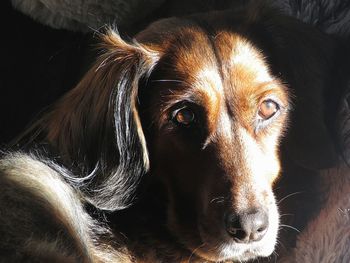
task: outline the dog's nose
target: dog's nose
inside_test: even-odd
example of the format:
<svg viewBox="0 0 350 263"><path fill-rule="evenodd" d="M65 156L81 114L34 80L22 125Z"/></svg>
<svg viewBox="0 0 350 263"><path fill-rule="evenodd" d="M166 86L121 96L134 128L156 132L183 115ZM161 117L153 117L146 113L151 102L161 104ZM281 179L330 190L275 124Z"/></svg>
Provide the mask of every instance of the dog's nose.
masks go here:
<svg viewBox="0 0 350 263"><path fill-rule="evenodd" d="M246 243L254 241L258 241L262 239L265 234L266 234L268 226L268 216L266 212L260 209L256 209L250 211L237 214L235 213L230 213L226 214L225 219L225 223L226 229L230 236L237 242L242 243Z"/></svg>

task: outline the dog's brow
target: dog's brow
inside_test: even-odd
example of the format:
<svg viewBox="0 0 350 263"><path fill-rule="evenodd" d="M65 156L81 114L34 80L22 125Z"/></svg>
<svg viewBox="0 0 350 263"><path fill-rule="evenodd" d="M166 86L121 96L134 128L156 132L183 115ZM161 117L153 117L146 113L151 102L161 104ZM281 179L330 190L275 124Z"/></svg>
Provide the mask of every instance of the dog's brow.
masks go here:
<svg viewBox="0 0 350 263"><path fill-rule="evenodd" d="M192 85L188 83L188 82L184 80L170 79L156 79L151 81L153 83L178 83L185 87L191 88L192 86Z"/></svg>
<svg viewBox="0 0 350 263"><path fill-rule="evenodd" d="M270 75L262 54L255 48L245 39L238 38L235 42L234 46L230 55L230 67L235 67L239 65L240 66L250 70L251 71L255 72L256 80L260 82L265 82L273 80Z"/></svg>
<svg viewBox="0 0 350 263"><path fill-rule="evenodd" d="M199 70L197 74L196 73L196 78L198 82L197 84L199 88L203 89L211 95L213 96L217 96L217 92L223 92L223 89L222 80L219 73L215 68L206 66ZM212 93L214 92L215 94Z"/></svg>

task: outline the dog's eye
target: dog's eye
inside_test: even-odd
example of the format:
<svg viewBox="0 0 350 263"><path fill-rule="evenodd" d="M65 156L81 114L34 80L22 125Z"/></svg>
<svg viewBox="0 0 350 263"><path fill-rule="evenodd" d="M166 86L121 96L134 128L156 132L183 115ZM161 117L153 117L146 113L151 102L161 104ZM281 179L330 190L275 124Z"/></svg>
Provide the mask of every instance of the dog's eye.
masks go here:
<svg viewBox="0 0 350 263"><path fill-rule="evenodd" d="M264 100L259 106L259 110L258 113L260 117L264 120L267 120L274 116L279 110L279 104L274 101L270 99L266 99L268 100Z"/></svg>
<svg viewBox="0 0 350 263"><path fill-rule="evenodd" d="M183 108L174 112L174 115L173 120L177 123L185 126L189 126L195 119L195 115L193 111L191 109L187 108Z"/></svg>

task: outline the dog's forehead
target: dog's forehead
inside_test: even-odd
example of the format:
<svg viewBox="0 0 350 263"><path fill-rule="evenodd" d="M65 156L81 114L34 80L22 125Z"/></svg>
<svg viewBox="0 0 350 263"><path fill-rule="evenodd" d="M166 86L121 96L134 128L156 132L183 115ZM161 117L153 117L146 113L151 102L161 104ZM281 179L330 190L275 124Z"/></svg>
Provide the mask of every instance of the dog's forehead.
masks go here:
<svg viewBox="0 0 350 263"><path fill-rule="evenodd" d="M255 87L259 87L263 83L268 83L274 81L270 73L267 65L262 54L249 40L237 33L224 31L217 31L213 36L205 32L199 32L193 35L193 39L191 39L191 45L177 50L179 55L175 57L174 63L176 70L186 74L194 88L209 92L213 89L217 91L217 94L221 94L228 98L232 95L240 92L244 92Z"/></svg>
<svg viewBox="0 0 350 263"><path fill-rule="evenodd" d="M249 35L250 28L239 30L239 25L245 21L231 23L229 18L232 14L230 12L218 13L215 12L208 16L199 15L187 18L173 18L161 20L152 24L145 30L137 35L137 39L146 45L171 59L170 63L174 66L173 70L185 77L190 81L201 81L207 79L215 80L216 88L234 87L241 82L259 81L262 82L271 81L271 77L265 62L261 51L249 40L243 35ZM220 83L219 77L225 83Z"/></svg>

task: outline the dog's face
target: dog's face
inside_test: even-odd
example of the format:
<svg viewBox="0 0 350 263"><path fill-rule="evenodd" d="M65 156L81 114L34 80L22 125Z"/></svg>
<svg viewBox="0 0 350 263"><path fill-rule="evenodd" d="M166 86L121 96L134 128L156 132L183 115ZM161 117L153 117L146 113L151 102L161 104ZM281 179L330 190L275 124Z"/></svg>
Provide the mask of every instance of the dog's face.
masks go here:
<svg viewBox="0 0 350 263"><path fill-rule="evenodd" d="M107 52L74 90L63 99L63 105L51 116L48 138L57 145L61 152L68 156L77 153L72 159L77 160L84 154L83 159L89 163L100 150L104 152L94 170L102 174L109 174L93 199L96 205L105 209L114 209L125 202L142 174L146 171L153 177L162 180L168 196L168 228L187 249L202 258L213 261L244 260L271 254L275 245L279 221L277 208L272 189L273 183L279 173L278 143L286 125L288 106L288 97L286 89L277 78L272 75L262 53L248 39L232 30L218 29L209 34L203 27L194 25L175 27L172 33L163 34L157 25L140 34L137 39L141 44L132 45L124 42L113 31L105 36ZM82 130L75 127L89 127ZM70 138L75 138L70 142L66 140ZM111 118L114 122L108 123Z"/></svg>
<svg viewBox="0 0 350 263"><path fill-rule="evenodd" d="M271 75L262 54L247 40L236 33L221 31L211 38L203 30L183 30L170 45L166 45L164 52L167 55L160 59L141 97L141 111L150 160L150 174L161 178L166 186L169 196L168 221L169 227L179 240L195 253L208 260L219 261L230 259L245 260L258 256L267 256L271 254L275 244L279 220L272 185L279 173L278 141L285 127L288 99L285 87ZM144 97L149 99L142 105Z"/></svg>

